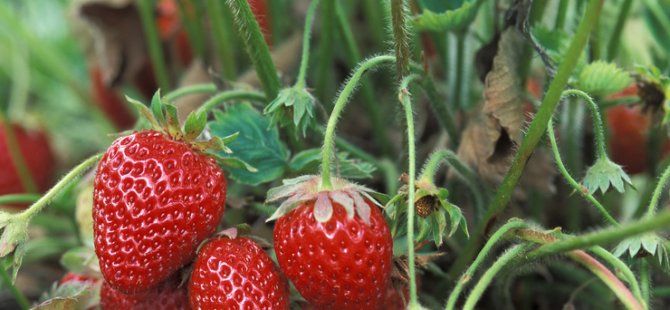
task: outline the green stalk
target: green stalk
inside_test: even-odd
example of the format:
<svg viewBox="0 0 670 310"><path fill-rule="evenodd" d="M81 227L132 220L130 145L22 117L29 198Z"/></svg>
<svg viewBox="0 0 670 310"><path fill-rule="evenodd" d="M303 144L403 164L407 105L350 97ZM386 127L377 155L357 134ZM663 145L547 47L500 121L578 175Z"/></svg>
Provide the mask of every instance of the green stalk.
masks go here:
<svg viewBox="0 0 670 310"><path fill-rule="evenodd" d="M410 97L411 95L408 88L410 83L421 77L415 74L411 74L402 79L398 92L398 96L405 111L405 115L407 128L408 156L409 165L408 170L409 177L408 188L407 233L407 248L409 275L409 286L410 298L408 307L411 309L418 306L415 269L414 240L414 224L415 202L416 156L416 150L414 124L412 105Z"/></svg>
<svg viewBox="0 0 670 310"><path fill-rule="evenodd" d="M598 245L589 249L591 252L605 261L622 274L623 278L631 287L632 293L638 300L645 301L645 300L642 296L640 285L637 280L635 276L629 267L625 263L608 251ZM648 305L648 302L644 303Z"/></svg>
<svg viewBox="0 0 670 310"><path fill-rule="evenodd" d="M275 66L272 60L269 50L259 26L247 1L248 0L227 0L228 5L234 14L240 34L242 38L247 52L253 64L262 85L268 101L275 99L279 91L280 83Z"/></svg>
<svg viewBox="0 0 670 310"><path fill-rule="evenodd" d="M0 206L3 205L18 204L29 203L33 203L39 199L41 195L37 194L10 194L8 195L4 195L0 196Z"/></svg>
<svg viewBox="0 0 670 310"><path fill-rule="evenodd" d="M648 206L647 211L645 215L646 218L650 218L654 216L659 201L664 189L667 184L668 180L670 177L670 163L665 169L663 173L659 179L656 187L654 190L652 197Z"/></svg>
<svg viewBox="0 0 670 310"><path fill-rule="evenodd" d="M226 79L231 80L235 79L237 70L235 56L234 45L230 44L233 40L233 36L228 25L232 24L229 20L230 16L229 13L224 11L225 8L222 0L207 0L205 4L213 32L212 36L220 65L220 69Z"/></svg>
<svg viewBox="0 0 670 310"><path fill-rule="evenodd" d="M40 212L47 205L53 200L53 198L69 185L73 181L78 177L97 163L104 154L97 154L91 157L90 157L71 170L57 183L38 200L27 209L16 215L18 218L28 222L36 214Z"/></svg>
<svg viewBox="0 0 670 310"><path fill-rule="evenodd" d="M610 227L579 236L568 238L544 245L533 251L528 254L528 258L539 258L554 254L564 253L573 250L587 248L598 245L602 245L614 243L633 236L653 231L658 229L667 228L670 223L670 210L661 213L651 218L646 218L630 223L616 227Z"/></svg>
<svg viewBox="0 0 670 310"><path fill-rule="evenodd" d="M361 85L361 92L364 98L363 103L365 108L369 114L372 128L376 143L378 143L383 154L391 155L391 146L387 134L386 128L383 122L379 106L375 97L370 79L364 78ZM343 9L340 1L335 1L335 5L338 28L340 34L341 34L346 52L344 55L349 66L354 67L362 60L361 52L355 40L353 33L346 15Z"/></svg>
<svg viewBox="0 0 670 310"><path fill-rule="evenodd" d="M600 114L598 106L588 94L580 90L576 89L570 89L563 91L561 97L575 96L580 97L586 102L588 107L591 111L592 116L594 125L594 131L596 143L596 154L598 158L606 158L607 156L602 118Z"/></svg>
<svg viewBox="0 0 670 310"><path fill-rule="evenodd" d="M5 286L9 289L11 294L15 298L21 309L26 310L31 308L30 302L26 297L13 283L10 276L5 269L4 264L0 264L0 278Z"/></svg>
<svg viewBox="0 0 670 310"><path fill-rule="evenodd" d="M548 123L547 134L550 140L552 150L555 161L558 168L563 177L574 190L576 192L586 200L596 207L603 217L607 222L616 226L620 224L612 217L604 206L578 183L569 173L563 163L553 130L553 120L550 118Z"/></svg>
<svg viewBox="0 0 670 310"><path fill-rule="evenodd" d="M623 4L621 4L616 23L611 35L608 43L607 54L607 59L611 61L616 57L619 50L620 45L620 40L622 32L632 5L632 0L624 0Z"/></svg>
<svg viewBox="0 0 670 310"><path fill-rule="evenodd" d="M200 93L211 93L217 91L217 86L213 83L206 83L202 84L197 84L181 87L177 89L166 94L162 99L166 102L172 102L184 96Z"/></svg>
<svg viewBox="0 0 670 310"><path fill-rule="evenodd" d="M650 296L650 289L651 285L649 269L651 267L649 266L646 258L639 259L640 281L642 284L641 295L645 304L649 304Z"/></svg>
<svg viewBox="0 0 670 310"><path fill-rule="evenodd" d="M459 257L450 270L451 275L460 273L475 254L479 247L487 228L505 208L509 202L528 160L545 131L549 120L559 101L563 90L587 42L590 33L596 23L602 8L603 0L589 0L585 16L581 22L573 39L566 53L564 61L559 66L556 75L551 83L538 112L531 123L514 159L494 198L490 204L484 220L479 223L465 250Z"/></svg>
<svg viewBox="0 0 670 310"><path fill-rule="evenodd" d="M396 64L397 80L400 81L409 74L409 65L411 57L409 46L409 35L407 30L406 17L408 14L405 0L391 0L391 28L393 33L394 41L393 39L395 54L397 59Z"/></svg>
<svg viewBox="0 0 670 310"><path fill-rule="evenodd" d="M322 174L321 190L332 190L331 175L331 158L333 154L335 130L338 120L344 108L364 73L378 65L389 62L395 62L395 56L383 55L367 59L363 62L355 69L353 74L346 83L335 102L333 109L328 121L323 142L321 176Z"/></svg>
<svg viewBox="0 0 670 310"><path fill-rule="evenodd" d="M266 98L264 94L256 91L234 90L226 91L217 94L206 101L198 108L198 114L203 112L208 113L215 107L225 102L235 100L251 100L261 102L265 102Z"/></svg>
<svg viewBox="0 0 670 310"><path fill-rule="evenodd" d="M582 147L584 142L582 140L584 124L584 106L576 100L570 99L567 103L567 108L563 110L564 114L561 119L563 119L561 135L564 137L562 141L562 146L565 150L566 158L565 162L567 171L582 171L584 166L583 161ZM583 220L581 215L583 208L582 204L578 197L571 196L567 198L567 209L568 219L567 228L572 231L577 231L582 228L581 224Z"/></svg>
<svg viewBox="0 0 670 310"><path fill-rule="evenodd" d="M567 253L566 255L586 268L599 278L619 299L624 306L628 309L641 310L646 309L643 302L635 297L633 293L606 267L597 260L582 250L572 249L561 252L555 252L551 254ZM538 250L550 245L562 242L550 234L544 232L528 229L520 230L517 234L521 239L538 243L543 244L540 248L530 252L523 257L527 261L532 261L544 256L538 256L533 254Z"/></svg>
<svg viewBox="0 0 670 310"><path fill-rule="evenodd" d="M5 116L1 110L0 113L0 123L2 123L5 139L9 153L11 162L17 171L23 190L27 193L36 193L38 189L32 174L29 169L22 153L21 154L20 146L11 123Z"/></svg>
<svg viewBox="0 0 670 310"><path fill-rule="evenodd" d="M155 17L155 1L147 0L139 1L137 3L141 19L148 46L147 46L157 81L160 88L165 92L170 90L170 82L165 60L157 27Z"/></svg>
<svg viewBox="0 0 670 310"><path fill-rule="evenodd" d="M558 12L556 16L555 24L554 28L558 30L560 30L564 29L565 25L565 21L567 16L567 12L570 1L568 0L560 0L559 6L558 8Z"/></svg>
<svg viewBox="0 0 670 310"><path fill-rule="evenodd" d="M309 64L310 41L315 12L319 4L319 0L312 0L308 9L307 12L305 24L305 28L303 33L302 54L301 62L299 72L295 87L305 88L306 84L306 75Z"/></svg>
<svg viewBox="0 0 670 310"><path fill-rule="evenodd" d="M494 245L496 245L509 231L527 227L527 224L518 219L512 219L497 230L489 239L481 250L476 258L464 273L460 277L449 296L445 310L454 310L459 296L463 289L464 285L470 281L474 275L477 269L483 262L486 257L490 252Z"/></svg>
<svg viewBox="0 0 670 310"><path fill-rule="evenodd" d="M509 263L523 254L523 253L528 251L530 247L529 244L521 244L513 247L500 256L496 260L489 269L487 269L475 286L468 297L463 308L465 310L472 310L483 294L488 286L502 269Z"/></svg>
<svg viewBox="0 0 670 310"><path fill-rule="evenodd" d="M330 96L330 89L332 77L333 52L334 48L333 44L335 33L335 4L334 2L339 0L324 0L321 9L320 17L321 19L321 30L319 38L319 44L317 70L316 90L317 96L322 102L330 102L326 99Z"/></svg>

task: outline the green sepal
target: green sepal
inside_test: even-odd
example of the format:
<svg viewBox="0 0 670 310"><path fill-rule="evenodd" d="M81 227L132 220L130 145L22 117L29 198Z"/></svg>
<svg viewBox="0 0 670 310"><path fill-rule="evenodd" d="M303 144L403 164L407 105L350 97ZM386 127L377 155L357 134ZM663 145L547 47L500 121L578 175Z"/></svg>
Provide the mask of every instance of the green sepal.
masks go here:
<svg viewBox="0 0 670 310"><path fill-rule="evenodd" d="M210 152L206 154L216 159L219 164L226 167L238 169L245 169L250 172L254 173L258 172L258 170L243 160L239 158L235 157L223 157L214 153Z"/></svg>
<svg viewBox="0 0 670 310"><path fill-rule="evenodd" d="M207 116L206 112L198 111L194 111L188 115L185 121L184 125L184 129L183 129L186 140L193 140L199 136L202 132L206 126L207 122Z"/></svg>
<svg viewBox="0 0 670 310"><path fill-rule="evenodd" d="M447 224L446 217L444 212L433 212L430 217L432 223L433 237L436 247L440 247L443 242L444 231L446 230Z"/></svg>
<svg viewBox="0 0 670 310"><path fill-rule="evenodd" d="M221 141L225 144L229 144L233 142L239 137L240 133L239 131L224 137L220 137Z"/></svg>
<svg viewBox="0 0 670 310"><path fill-rule="evenodd" d="M163 108L163 104L161 100L160 91L160 89L154 93L151 100L150 105L151 112L156 121L160 124L164 124L165 122L165 118Z"/></svg>
<svg viewBox="0 0 670 310"><path fill-rule="evenodd" d="M582 183L587 190L592 194L596 192L599 188L603 194L608 190L611 184L619 193L624 191L625 184L632 185L631 179L625 172L620 165L613 162L605 156L605 157L597 159L595 163L590 167L589 167Z"/></svg>
<svg viewBox="0 0 670 310"><path fill-rule="evenodd" d="M162 132L163 132L162 127L159 122L154 115L154 113L145 105L141 102L137 100L127 96L125 96L126 100L134 106L137 107L136 108L145 120L149 121L151 127Z"/></svg>
<svg viewBox="0 0 670 310"><path fill-rule="evenodd" d="M263 110L263 114L271 116L271 125L278 124L282 126L291 125L295 130L296 136L300 131L305 138L306 131L312 124L314 120L314 108L316 105L316 100L307 89L300 85L297 85L292 87L281 90L276 98ZM287 120L292 119L292 122Z"/></svg>

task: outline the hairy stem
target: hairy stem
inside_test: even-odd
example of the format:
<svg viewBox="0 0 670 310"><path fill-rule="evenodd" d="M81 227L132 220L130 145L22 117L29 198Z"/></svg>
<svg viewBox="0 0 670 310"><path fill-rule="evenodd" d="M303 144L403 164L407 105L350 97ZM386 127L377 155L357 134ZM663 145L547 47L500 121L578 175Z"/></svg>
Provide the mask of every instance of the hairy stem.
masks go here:
<svg viewBox="0 0 670 310"><path fill-rule="evenodd" d="M554 133L553 121L550 117L548 124L547 133L550 141L551 147L556 164L560 172L569 185L586 200L596 207L606 221L607 222L616 226L620 224L612 217L604 206L591 194L580 185L570 174L567 170L562 160L556 139Z"/></svg>
<svg viewBox="0 0 670 310"><path fill-rule="evenodd" d="M494 198L489 205L488 210L483 221L479 222L463 253L459 257L450 270L451 275L460 273L476 253L484 237L486 230L500 213L505 209L509 202L528 160L545 131L549 120L559 101L562 92L587 42L590 33L597 22L604 0L589 0L585 16L581 22L566 52L564 60L558 68L557 73L551 83L538 112L528 128L526 135L518 149L513 161Z"/></svg>
<svg viewBox="0 0 670 310"><path fill-rule="evenodd" d="M147 46L156 78L158 82L159 87L165 92L170 90L170 82L163 52L155 18L154 9L154 1L139 1L137 3L146 39L148 46Z"/></svg>
<svg viewBox="0 0 670 310"><path fill-rule="evenodd" d="M71 170L57 183L38 200L27 209L16 215L28 222L33 216L41 211L44 207L50 203L52 199L78 177L93 166L102 158L103 154L97 154L91 157L90 157Z"/></svg>
<svg viewBox="0 0 670 310"><path fill-rule="evenodd" d="M596 143L596 150L598 158L606 158L607 154L605 146L605 139L604 134L603 123L601 115L598 106L588 94L580 90L575 89L564 90L561 96L562 97L574 96L582 98L586 103L591 112L594 125L594 131Z"/></svg>
<svg viewBox="0 0 670 310"><path fill-rule="evenodd" d="M331 159L333 155L335 129L339 118L343 110L364 73L378 65L385 63L390 63L395 62L396 57L388 55L383 55L367 59L359 65L344 86L335 102L333 109L328 121L323 141L321 174L322 176L321 189L326 190L332 189L331 176Z"/></svg>
<svg viewBox="0 0 670 310"><path fill-rule="evenodd" d="M472 310L483 294L488 286L502 269L509 263L515 259L523 255L523 253L529 251L529 244L520 244L522 245L517 245L511 248L495 260L491 267L483 274L467 298L463 308L465 310Z"/></svg>
<svg viewBox="0 0 670 310"><path fill-rule="evenodd" d="M636 298L641 301L644 301L640 287L640 285L631 269L625 263L608 251L598 245L589 249L591 252L605 261L622 274L623 278L631 287L632 292L635 297ZM646 301L645 304L649 304Z"/></svg>
<svg viewBox="0 0 670 310"><path fill-rule="evenodd" d="M273 62L262 32L248 3L247 0L227 0L227 4L231 9L235 17L239 32L243 40L247 53L250 58L262 85L268 101L275 99L279 91L280 83L275 66Z"/></svg>
<svg viewBox="0 0 670 310"><path fill-rule="evenodd" d="M405 0L391 0L391 28L393 33L395 54L397 58L396 64L397 80L400 81L409 74L409 65L411 57L409 46L409 40L410 40L408 32L407 17L408 13Z"/></svg>
<svg viewBox="0 0 670 310"><path fill-rule="evenodd" d="M410 83L421 77L415 73L402 78L398 92L398 97L404 109L407 128L408 158L408 172L409 176L408 189L407 232L407 251L408 259L410 295L409 308L418 305L417 294L415 268L414 241L414 226L415 204L415 197L416 159L416 150L414 124L413 112L411 100L411 95L408 88Z"/></svg>
<svg viewBox="0 0 670 310"><path fill-rule="evenodd" d="M459 296L463 289L464 285L468 283L472 278L477 269L481 264L494 246L510 231L513 230L527 227L527 224L518 219L512 219L507 223L500 227L489 239L481 250L476 258L464 273L459 278L449 296L445 310L454 310Z"/></svg>
<svg viewBox="0 0 670 310"><path fill-rule="evenodd" d="M196 84L183 87L177 89L166 94L162 99L166 102L172 102L184 96L200 93L211 93L217 91L217 86L213 83L207 83L203 84Z"/></svg>
<svg viewBox="0 0 670 310"><path fill-rule="evenodd" d="M234 90L230 90L219 93L215 95L206 101L198 108L198 112L203 112L207 113L217 106L225 102L233 100L251 100L261 102L265 102L266 98L262 93L256 91Z"/></svg>
<svg viewBox="0 0 670 310"><path fill-rule="evenodd" d="M663 173L659 179L654 191L646 212L645 217L650 218L654 216L657 207L661 196L670 176L670 164L664 169Z"/></svg>

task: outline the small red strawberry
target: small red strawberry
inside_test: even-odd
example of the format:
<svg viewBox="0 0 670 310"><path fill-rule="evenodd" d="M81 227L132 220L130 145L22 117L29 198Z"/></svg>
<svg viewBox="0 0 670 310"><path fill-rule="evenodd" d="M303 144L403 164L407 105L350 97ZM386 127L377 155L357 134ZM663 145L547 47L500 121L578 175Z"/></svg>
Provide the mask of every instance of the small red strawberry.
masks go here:
<svg viewBox="0 0 670 310"><path fill-rule="evenodd" d="M289 309L289 294L287 282L273 262L260 246L250 239L243 237L231 238L224 236L212 240L202 247L194 264L189 285L190 304L193 309L256 309L276 310Z"/></svg>
<svg viewBox="0 0 670 310"><path fill-rule="evenodd" d="M193 141L204 128L206 119L203 114L194 118L189 117L183 131L175 125L176 110L166 107L168 116L150 117L151 123L158 124L158 120L167 120L167 128L137 132L120 138L113 142L100 161L94 183L93 211L95 251L99 259L101 272L110 286L126 293L136 293L148 290L167 279L195 257L198 245L214 232L223 214L226 194L226 183L224 175L214 159L202 153L201 149L211 144L211 141L201 143ZM154 113L161 108L160 100L156 95L151 106ZM152 116L148 109L142 105L144 115Z"/></svg>
<svg viewBox="0 0 670 310"><path fill-rule="evenodd" d="M17 124L10 124L22 157L39 191L47 190L51 182L55 164L55 159L47 138L44 132L36 130L30 131ZM26 189L23 186L15 165L12 160L3 123L0 121L0 195L20 193L25 193Z"/></svg>
<svg viewBox="0 0 670 310"><path fill-rule="evenodd" d="M268 201L287 198L271 219L279 217L274 229L274 243L279 264L282 270L305 299L319 309L380 309L389 286L392 263L392 238L387 224L381 212L376 206L364 187L355 185L334 177L332 190L320 190L321 176L307 176L285 181L285 185L270 191Z"/></svg>
<svg viewBox="0 0 670 310"><path fill-rule="evenodd" d="M100 293L100 306L102 310L114 310L118 309L123 310L183 310L189 309L187 292L185 286L180 286L180 282L176 279L172 279L147 292L135 294L125 294L115 289L106 282L102 286Z"/></svg>

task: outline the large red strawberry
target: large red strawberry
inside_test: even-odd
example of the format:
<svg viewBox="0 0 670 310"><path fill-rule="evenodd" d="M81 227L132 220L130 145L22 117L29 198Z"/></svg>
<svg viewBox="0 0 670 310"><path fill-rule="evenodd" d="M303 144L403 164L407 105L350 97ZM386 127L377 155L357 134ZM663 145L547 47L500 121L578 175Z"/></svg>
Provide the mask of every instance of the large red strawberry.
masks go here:
<svg viewBox="0 0 670 310"><path fill-rule="evenodd" d="M198 136L206 121L204 117L189 118L183 132L174 124L167 124L163 131L148 130L135 133L115 140L100 161L94 183L93 211L95 251L99 259L101 272L109 285L126 293L135 293L145 291L165 280L194 258L199 244L214 232L223 214L226 191L226 182L223 173L213 158L201 153L200 149L212 142L199 143L191 140ZM157 119L175 123L176 117L175 113L151 119L152 123L158 123ZM160 110L160 100L155 97L152 104L152 111ZM145 115L151 115L148 109L144 107ZM189 122L199 120L195 125Z"/></svg>
<svg viewBox="0 0 670 310"><path fill-rule="evenodd" d="M269 191L268 201L287 198L272 219L279 217L274 229L274 243L279 264L282 270L305 299L319 309L379 309L387 293L392 265L392 240L388 226L382 214L364 188L347 182L341 179L334 179L332 190L320 190L321 177L307 176L285 182L285 186Z"/></svg>
<svg viewBox="0 0 670 310"><path fill-rule="evenodd" d="M21 157L26 165L36 185L38 190L42 191L47 189L51 182L55 164L55 159L47 138L43 132L37 130L33 131L28 130L16 124L10 124L17 142ZM7 136L5 130L5 125L0 121L0 195L19 193L23 193L27 191L23 186L17 169L12 159L7 141Z"/></svg>
<svg viewBox="0 0 670 310"><path fill-rule="evenodd" d="M194 264L189 285L190 304L193 309L259 309L274 310L289 309L289 294L287 282L267 254L251 239L243 237L231 238L224 236L212 240L202 247Z"/></svg>
<svg viewBox="0 0 670 310"><path fill-rule="evenodd" d="M113 288L107 282L103 283L100 293L100 306L102 310L114 310L118 309L123 310L184 310L189 309L187 291L185 286L180 284L177 279L172 279L159 285L158 287L147 292L135 294L126 294Z"/></svg>

